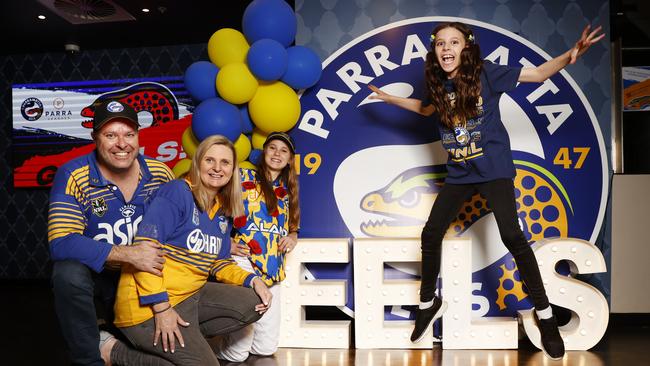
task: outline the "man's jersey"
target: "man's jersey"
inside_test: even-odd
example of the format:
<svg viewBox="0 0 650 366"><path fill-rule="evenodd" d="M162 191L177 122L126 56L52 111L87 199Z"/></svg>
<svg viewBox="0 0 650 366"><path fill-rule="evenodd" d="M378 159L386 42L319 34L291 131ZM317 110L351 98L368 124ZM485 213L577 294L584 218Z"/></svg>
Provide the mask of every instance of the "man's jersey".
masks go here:
<svg viewBox="0 0 650 366"><path fill-rule="evenodd" d="M281 281L285 278L284 265L284 259L285 253L280 251L278 247L280 238L288 235L289 216L289 198L286 187L278 179L272 184L277 198L277 211L269 213L264 199L256 170L241 169L242 183L242 192L246 218L246 224L239 228L234 240L248 245L250 249L250 260L256 273L269 285Z"/></svg>
<svg viewBox="0 0 650 366"><path fill-rule="evenodd" d="M165 164L157 160L139 155L140 174L138 186L130 201L126 202L118 187L104 178L98 168L95 151L70 161L60 167L57 172L51 190L48 223L48 240L53 261L68 260L77 260L99 273L103 268L112 245L126 245L131 243L144 212L161 185L173 179L173 173Z"/></svg>
<svg viewBox="0 0 650 366"><path fill-rule="evenodd" d="M184 180L174 180L162 187L146 212L135 240L135 246L139 241L146 240L158 242L163 245L166 261L164 265L162 277L139 271L131 266L123 266L117 293L115 308L115 326L122 327L136 325L153 317L151 305L165 301L174 306L191 296L202 288L210 275L221 282L238 285L249 286L255 275L239 267L230 255L230 233L232 228L231 219L221 214L218 202L207 212L203 212L196 204L188 182Z"/></svg>

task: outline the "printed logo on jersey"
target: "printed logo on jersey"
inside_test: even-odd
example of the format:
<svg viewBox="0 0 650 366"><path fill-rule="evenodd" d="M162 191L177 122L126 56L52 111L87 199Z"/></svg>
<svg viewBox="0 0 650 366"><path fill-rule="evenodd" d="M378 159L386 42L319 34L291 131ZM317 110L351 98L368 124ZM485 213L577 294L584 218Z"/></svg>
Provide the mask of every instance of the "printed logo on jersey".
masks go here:
<svg viewBox="0 0 650 366"><path fill-rule="evenodd" d="M225 234L228 227L228 222L223 219L224 218L220 219L219 226L220 229L222 234Z"/></svg>
<svg viewBox="0 0 650 366"><path fill-rule="evenodd" d="M99 198L91 200L92 213L97 216L102 218L108 209L108 206L103 198Z"/></svg>
<svg viewBox="0 0 650 366"><path fill-rule="evenodd" d="M252 221L246 228L247 231L254 232L254 231L273 234L278 234L282 236L288 235L287 230L282 227L280 227L276 224L261 222L258 224Z"/></svg>
<svg viewBox="0 0 650 366"><path fill-rule="evenodd" d="M136 211L136 206L132 204L128 204L128 205L123 206L119 209L123 217L130 220L130 219L134 214Z"/></svg>
<svg viewBox="0 0 650 366"><path fill-rule="evenodd" d="M186 246L190 252L197 253L203 253L217 255L221 248L222 242L222 238L203 233L199 228L195 228L187 237L186 242Z"/></svg>
<svg viewBox="0 0 650 366"><path fill-rule="evenodd" d="M519 67L539 65L552 57L524 38L496 26L468 19L445 17L426 17L406 20L383 26L353 40L326 59L320 82L301 96L302 117L291 133L307 164L307 154L318 154L321 164L314 174L301 174L301 237L419 237L433 202L444 183L448 156L461 160L480 156L488 146L483 143L490 132L483 127L485 115L468 122L464 129L440 135L433 119L370 98L369 83L393 95L425 99L424 61L429 48L429 33L439 22L460 21L470 25L486 59L497 64ZM517 176L514 181L520 225L530 243L546 237L559 236L595 241L604 216L608 188L606 151L598 122L586 97L568 73L562 71L544 83L523 83L498 101L503 126L509 134ZM501 242L494 218L485 199L477 194L466 201L449 228L452 234L469 236L477 250L473 251L474 312L479 316L511 316L532 305L518 280L519 276L511 256ZM346 279L352 287L352 265L343 270L322 265L309 265L312 278ZM396 276L416 275L419 265L394 265ZM491 101L479 100L479 114L483 113ZM350 296L346 305L349 311L355 307ZM455 146L449 152L442 144Z"/></svg>
<svg viewBox="0 0 650 366"><path fill-rule="evenodd" d="M39 119L42 115L44 110L42 102L38 98L28 97L21 105L21 113L24 119L28 121L35 121Z"/></svg>
<svg viewBox="0 0 650 366"><path fill-rule="evenodd" d="M195 205L193 208L192 221L192 222L195 226L199 226L200 224L200 215L199 211Z"/></svg>

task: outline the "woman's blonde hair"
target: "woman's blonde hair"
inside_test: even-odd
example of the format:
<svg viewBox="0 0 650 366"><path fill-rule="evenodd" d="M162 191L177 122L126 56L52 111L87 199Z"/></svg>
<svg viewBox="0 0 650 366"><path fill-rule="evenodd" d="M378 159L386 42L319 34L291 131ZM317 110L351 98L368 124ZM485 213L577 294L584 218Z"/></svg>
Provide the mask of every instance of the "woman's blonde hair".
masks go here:
<svg viewBox="0 0 650 366"><path fill-rule="evenodd" d="M218 200L225 215L235 218L243 215L244 211L241 192L241 178L235 148L231 141L222 135L212 135L203 140L198 146L193 157L191 166L187 176L191 183L191 190L195 200L200 209L204 212L209 211L215 202L210 200L208 189L201 180L200 175L200 164L210 147L214 145L222 145L228 147L231 151L233 155L233 172L230 181L223 187L219 191L216 198Z"/></svg>

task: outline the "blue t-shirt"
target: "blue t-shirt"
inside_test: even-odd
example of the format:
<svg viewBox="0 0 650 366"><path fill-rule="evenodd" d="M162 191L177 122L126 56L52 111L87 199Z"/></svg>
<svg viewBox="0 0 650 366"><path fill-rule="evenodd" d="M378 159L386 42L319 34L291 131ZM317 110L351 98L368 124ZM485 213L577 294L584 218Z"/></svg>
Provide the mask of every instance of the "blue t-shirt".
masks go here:
<svg viewBox="0 0 650 366"><path fill-rule="evenodd" d="M481 86L481 93L477 103L478 115L468 120L466 124L459 123L453 130L447 128L440 123L438 125L443 146L448 153L447 169L448 173L445 183L466 184L486 182L501 178L515 178L515 168L513 163L509 137L501 119L499 108L499 100L502 93L510 91L516 87L521 68L498 65L484 60L483 69L480 76ZM455 95L453 83L450 79L446 86L449 98L454 101Z"/></svg>

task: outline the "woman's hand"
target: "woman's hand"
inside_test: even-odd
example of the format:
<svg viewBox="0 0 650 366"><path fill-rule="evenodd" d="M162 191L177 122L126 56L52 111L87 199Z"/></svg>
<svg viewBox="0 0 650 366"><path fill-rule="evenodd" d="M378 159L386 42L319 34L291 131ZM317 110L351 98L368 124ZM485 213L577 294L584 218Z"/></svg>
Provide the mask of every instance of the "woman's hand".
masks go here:
<svg viewBox="0 0 650 366"><path fill-rule="evenodd" d="M262 303L255 306L255 310L260 314L264 313L270 308L271 304L271 300L273 296L268 288L261 278L255 277L252 282L252 286L257 295L259 296L262 301Z"/></svg>
<svg viewBox="0 0 650 366"><path fill-rule="evenodd" d="M178 325L185 327L189 326L191 324L184 321L169 302L164 302L153 305L155 325L155 329L153 345L156 346L162 336L163 349L166 353L169 349L173 354L175 351L175 339L177 338L181 346L184 347L184 341Z"/></svg>
<svg viewBox="0 0 650 366"><path fill-rule="evenodd" d="M574 64L579 57L587 51L589 47L602 39L606 35L603 33L598 33L602 30L602 26L597 27L597 28L590 32L591 26L587 25L584 29L580 38L571 50L569 63Z"/></svg>
<svg viewBox="0 0 650 366"><path fill-rule="evenodd" d="M296 232L292 232L287 236L280 238L278 246L279 250L283 252L287 253L291 251L296 247L298 240L297 234Z"/></svg>
<svg viewBox="0 0 650 366"><path fill-rule="evenodd" d="M246 257L250 255L250 248L245 244L240 242L236 242L231 237L231 255Z"/></svg>

